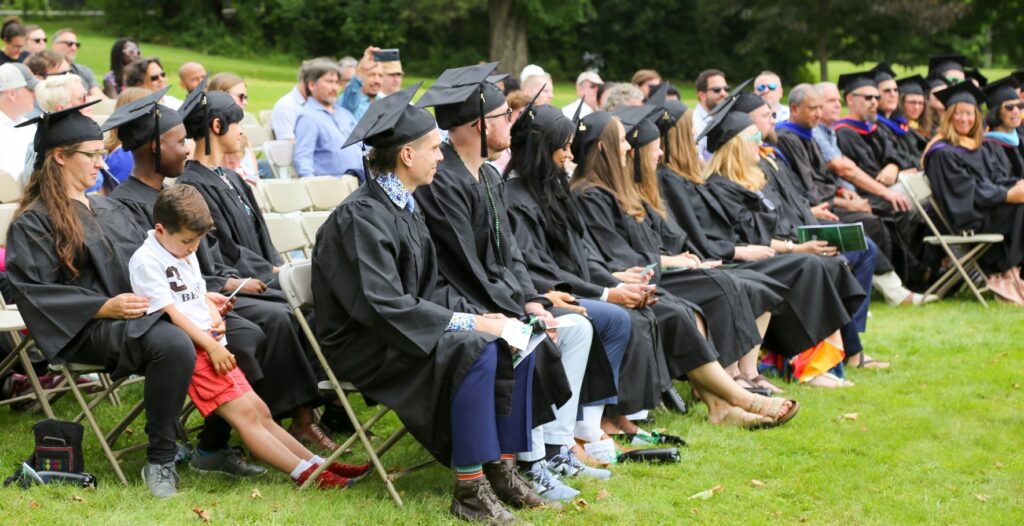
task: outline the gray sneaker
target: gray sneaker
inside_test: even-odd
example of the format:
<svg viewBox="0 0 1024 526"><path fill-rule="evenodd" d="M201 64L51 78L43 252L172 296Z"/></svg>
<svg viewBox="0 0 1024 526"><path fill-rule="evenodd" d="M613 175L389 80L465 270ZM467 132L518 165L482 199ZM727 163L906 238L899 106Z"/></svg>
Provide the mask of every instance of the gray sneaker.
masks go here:
<svg viewBox="0 0 1024 526"><path fill-rule="evenodd" d="M244 459L239 448L228 448L223 450L202 454L198 451L193 452L190 462L190 466L197 471L206 472L214 472L241 477L249 477L261 475L267 472L264 467L248 462Z"/></svg>
<svg viewBox="0 0 1024 526"><path fill-rule="evenodd" d="M176 471L174 462L170 462L163 464L155 464L147 462L142 470L142 477L152 495L160 499L168 498L174 495L177 491L178 475Z"/></svg>
<svg viewBox="0 0 1024 526"><path fill-rule="evenodd" d="M604 480L611 478L612 472L606 469L596 468L589 467L576 458L573 452L565 446L562 446L559 454L548 460L548 468L554 473L566 478L579 477L585 477Z"/></svg>

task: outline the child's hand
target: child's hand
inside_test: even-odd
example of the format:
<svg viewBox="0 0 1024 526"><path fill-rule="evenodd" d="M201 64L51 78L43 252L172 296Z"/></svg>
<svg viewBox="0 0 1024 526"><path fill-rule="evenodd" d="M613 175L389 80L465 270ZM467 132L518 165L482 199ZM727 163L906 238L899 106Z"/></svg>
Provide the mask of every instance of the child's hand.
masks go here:
<svg viewBox="0 0 1024 526"><path fill-rule="evenodd" d="M226 333L226 323L224 318L214 318L212 324L210 328L207 332L216 340L219 341L223 339Z"/></svg>
<svg viewBox="0 0 1024 526"><path fill-rule="evenodd" d="M236 366L235 356L224 347L219 345L212 351L208 351L209 356L216 372L222 375L226 374L233 370Z"/></svg>

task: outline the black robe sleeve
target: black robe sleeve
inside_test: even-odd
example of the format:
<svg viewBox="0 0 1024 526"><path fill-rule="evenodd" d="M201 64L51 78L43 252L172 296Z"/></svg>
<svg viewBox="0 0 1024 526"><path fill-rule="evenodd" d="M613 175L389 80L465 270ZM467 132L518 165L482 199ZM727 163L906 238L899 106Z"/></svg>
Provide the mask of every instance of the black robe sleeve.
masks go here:
<svg viewBox="0 0 1024 526"><path fill-rule="evenodd" d="M978 190L977 177L960 158L961 154L948 146L943 148L933 150L926 159L925 167L927 176L932 187L933 193L943 210L945 216L956 232L978 229L983 225L984 213L980 210L993 201L998 201L999 197ZM1005 203L1005 190L1000 200Z"/></svg>
<svg viewBox="0 0 1024 526"><path fill-rule="evenodd" d="M775 222L770 214L766 214L761 211L758 196L719 175L715 174L708 178L707 182L708 190L714 195L729 218L732 225L732 229L737 241L745 244L769 246L775 230Z"/></svg>
<svg viewBox="0 0 1024 526"><path fill-rule="evenodd" d="M624 221L629 220L621 210L615 197L609 192L595 187L584 189L579 195L579 202L582 216L593 238L595 246L604 259L617 271L637 266L642 267L659 261L648 261L632 247L630 241L626 236L627 226Z"/></svg>

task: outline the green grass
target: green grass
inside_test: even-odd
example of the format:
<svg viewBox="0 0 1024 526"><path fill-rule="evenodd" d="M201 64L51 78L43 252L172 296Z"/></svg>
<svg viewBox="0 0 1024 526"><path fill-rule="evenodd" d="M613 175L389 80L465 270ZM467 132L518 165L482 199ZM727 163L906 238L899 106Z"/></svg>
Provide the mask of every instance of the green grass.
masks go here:
<svg viewBox="0 0 1024 526"><path fill-rule="evenodd" d="M1024 523L1024 459L1020 454L1020 438L1024 433L1022 384L1024 312L1013 306L995 305L986 310L964 298L922 308L897 310L875 303L864 343L875 356L893 361L890 371L851 371L849 377L859 385L850 389L826 391L788 385L789 394L803 403L799 417L780 429L756 432L714 427L706 422L706 408L699 406L687 416L656 412L657 426L685 437L691 445L682 450L682 463L666 466L618 466L611 481L579 483L586 506L560 512L521 512L519 516L536 524L785 524L921 524L1006 525ZM285 475L273 472L257 479L243 480L201 475L182 468L181 493L167 502L150 499L138 476L143 460L141 453L128 457L123 463L133 485L119 486L91 436L86 436L86 467L101 478L98 492L56 487L0 490L0 516L5 524L51 524L58 516L71 523L136 524L195 524L194 506L208 510L215 524L318 524L329 523L449 524L450 473L438 465L396 483L407 504L403 511L393 506L378 479L369 478L347 492L296 491ZM3 410L0 414L0 465L7 472L30 453L30 428L37 416ZM386 460L386 464L413 465L423 454L408 438ZM705 502L687 497L717 485L724 489ZM71 418L74 404L64 399L55 406L60 416ZM100 413L108 425L121 411L104 404ZM129 442L143 441L142 425L135 424ZM126 398L137 399L138 387L132 386ZM751 484L752 478L765 483L761 488ZM254 487L263 497L251 498ZM856 412L856 421L842 418Z"/></svg>

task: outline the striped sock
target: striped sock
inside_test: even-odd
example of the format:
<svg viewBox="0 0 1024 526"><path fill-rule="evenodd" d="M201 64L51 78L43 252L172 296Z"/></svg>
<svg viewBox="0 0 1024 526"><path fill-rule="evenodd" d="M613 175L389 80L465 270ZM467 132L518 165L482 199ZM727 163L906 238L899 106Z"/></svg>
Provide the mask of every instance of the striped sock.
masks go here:
<svg viewBox="0 0 1024 526"><path fill-rule="evenodd" d="M515 460L516 458L515 454L501 454L500 457L501 460Z"/></svg>
<svg viewBox="0 0 1024 526"><path fill-rule="evenodd" d="M475 465L460 466L456 466L455 471L457 476L457 480L460 481L474 480L483 477L482 464L473 464Z"/></svg>

